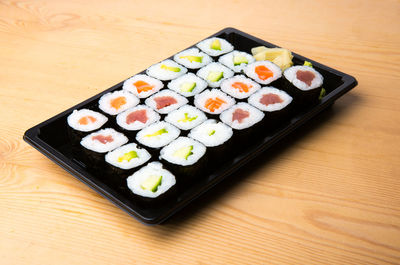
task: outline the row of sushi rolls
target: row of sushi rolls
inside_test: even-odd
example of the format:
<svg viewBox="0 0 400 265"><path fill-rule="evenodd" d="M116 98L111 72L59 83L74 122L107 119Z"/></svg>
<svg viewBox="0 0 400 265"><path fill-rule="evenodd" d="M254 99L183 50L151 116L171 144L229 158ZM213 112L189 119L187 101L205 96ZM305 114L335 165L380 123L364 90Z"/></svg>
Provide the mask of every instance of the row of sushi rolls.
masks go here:
<svg viewBox="0 0 400 265"><path fill-rule="evenodd" d="M103 165L103 169L100 173L114 174L125 177L124 182L132 195L148 201L174 193L177 181L188 179L201 175L202 170L213 164L218 165L238 147L243 148L258 133L272 129L274 125L290 117L290 111L295 103L312 104L320 99L323 91L323 76L307 61L302 65L293 65L291 52L281 48L253 47L250 53L238 50L224 38L212 37L197 43L195 47L180 52L173 56L173 60L168 59L148 67L145 74L137 74L124 81L122 89L107 93L101 96L95 109L83 109L75 110L67 117L68 131L70 136L82 150L85 157L90 157L90 163Z"/></svg>

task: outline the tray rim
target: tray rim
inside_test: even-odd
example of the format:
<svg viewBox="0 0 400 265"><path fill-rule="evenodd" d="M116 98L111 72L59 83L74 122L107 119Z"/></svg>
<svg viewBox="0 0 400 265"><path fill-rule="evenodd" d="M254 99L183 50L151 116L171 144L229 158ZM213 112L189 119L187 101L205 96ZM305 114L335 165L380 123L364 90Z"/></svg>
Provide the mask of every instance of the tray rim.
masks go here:
<svg viewBox="0 0 400 265"><path fill-rule="evenodd" d="M40 128L70 113L73 109L77 109L91 101L110 91L114 90L122 85L123 81L85 100L50 118L32 127L26 131L23 136L23 140L25 141L69 173L76 178L87 185L98 193L135 218L139 221L147 225L153 225L161 223L180 210L205 193L220 182L266 150L331 105L340 97L355 87L358 83L356 79L352 76L305 57L296 53L292 52L294 56L301 60L306 60L312 62L312 64L341 77L343 83L321 99L320 103L313 108L306 112L302 118L295 121L280 129L278 135L271 136L268 141L251 150L251 153L244 154L235 164L235 166L225 170L215 178L202 187L197 193L182 201L164 213L155 218L149 218L132 209L126 205L109 191L111 189L105 185L100 185L85 176L91 174L79 166L76 170L77 164L39 138ZM232 27L227 27L203 39L205 39L223 34L235 33L258 42L263 45L273 47L280 47L276 45L256 37ZM194 46L194 44L183 50ZM173 56L167 57L172 59Z"/></svg>

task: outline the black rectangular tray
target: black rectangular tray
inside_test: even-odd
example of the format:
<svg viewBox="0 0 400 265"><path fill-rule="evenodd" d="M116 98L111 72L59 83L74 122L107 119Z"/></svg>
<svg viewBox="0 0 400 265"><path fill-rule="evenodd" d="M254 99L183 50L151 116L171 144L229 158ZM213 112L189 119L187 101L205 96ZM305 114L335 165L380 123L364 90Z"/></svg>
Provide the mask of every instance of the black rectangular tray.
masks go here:
<svg viewBox="0 0 400 265"><path fill-rule="evenodd" d="M306 60L312 62L314 68L324 76L324 87L327 93L318 104L302 111L294 116L277 130L270 132L266 132L265 136L257 139L245 150L239 154L231 155L227 161L217 167L211 169L209 174L197 179L193 185L188 185L184 191L179 191L177 197L165 204L155 207L147 207L137 203L129 193L125 185L120 182L116 182L102 178L101 173L95 171L74 156L67 134L66 117L75 109L91 107L97 104L99 98L104 94L122 88L122 82L51 118L37 125L26 131L23 138L27 142L71 174L89 186L140 221L146 224L159 224L200 196L248 162L256 157L284 137L334 103L337 99L357 85L356 78L294 53L293 61L295 65L302 64ZM250 53L251 48L258 46L279 47L233 28L226 28L210 36L224 38L234 45L235 49Z"/></svg>

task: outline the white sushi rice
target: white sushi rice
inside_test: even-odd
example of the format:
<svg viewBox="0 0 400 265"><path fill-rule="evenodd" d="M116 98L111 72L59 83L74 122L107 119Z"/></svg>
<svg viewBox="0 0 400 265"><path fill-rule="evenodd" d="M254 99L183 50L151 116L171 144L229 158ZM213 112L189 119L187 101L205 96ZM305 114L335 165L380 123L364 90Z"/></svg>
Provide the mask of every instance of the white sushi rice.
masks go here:
<svg viewBox="0 0 400 265"><path fill-rule="evenodd" d="M188 136L202 143L208 147L213 147L221 145L227 141L232 137L233 133L232 128L228 126L221 122L217 122L217 120L211 119L204 122L191 130Z"/></svg>
<svg viewBox="0 0 400 265"><path fill-rule="evenodd" d="M210 55L211 56L219 56L226 53L230 52L234 49L233 45L224 39L215 37L214 37L202 41L195 45L199 48L204 52ZM211 48L211 45L217 38L220 42L221 46L221 50L216 50Z"/></svg>
<svg viewBox="0 0 400 265"><path fill-rule="evenodd" d="M118 125L124 129L133 131L142 129L147 126L151 124L160 120L160 115L152 109L144 105L139 105L135 107L127 110L117 115L116 120ZM144 124L143 122L139 120L135 120L135 121L128 124L129 115L138 111L145 111L145 114L147 118L147 120Z"/></svg>
<svg viewBox="0 0 400 265"><path fill-rule="evenodd" d="M157 92L163 88L163 83L159 80L144 74L138 74L126 80L123 85L123 89L132 93L136 96L140 98L145 98ZM150 90L146 91L141 91L137 89L139 88L135 86L135 83L139 81L143 81L147 83L151 86L153 86L154 87Z"/></svg>
<svg viewBox="0 0 400 265"><path fill-rule="evenodd" d="M171 80L176 78L186 73L187 69L181 65L172 60L168 59L153 65L149 67L146 71L148 75L161 80ZM165 69L162 68L165 67L175 67L180 69L176 72L171 70Z"/></svg>
<svg viewBox="0 0 400 265"><path fill-rule="evenodd" d="M222 121L231 127L235 129L240 130L248 128L261 121L265 115L264 114L263 112L254 107L249 104L241 102L235 105L229 109L220 114L220 118ZM237 109L239 109L249 113L249 116L245 118L240 122L236 119L234 121L233 115Z"/></svg>
<svg viewBox="0 0 400 265"><path fill-rule="evenodd" d="M182 95L186 97L190 97L203 91L207 86L207 82L201 78L192 73L188 73L186 74L181 76L169 82L167 86L170 89L177 92ZM196 84L192 91L184 91L183 87L185 83L194 83L192 82L196 83Z"/></svg>
<svg viewBox="0 0 400 265"><path fill-rule="evenodd" d="M261 84L265 84L266 85L278 79L282 76L282 72L279 66L269 61L257 61L246 66L244 70L245 74L256 81ZM273 74L273 76L268 78L264 80L260 79L258 75L255 71L256 67L258 66L262 66L262 65L269 69Z"/></svg>
<svg viewBox="0 0 400 265"><path fill-rule="evenodd" d="M206 90L199 94L195 95L194 102L195 106L201 110L207 113L214 114L219 114L230 107L235 104L235 100L220 90L218 89L213 89L211 90ZM217 98L222 100L226 102L224 103L223 103L217 108L213 111L206 107L206 104L209 99L213 100L217 99Z"/></svg>
<svg viewBox="0 0 400 265"><path fill-rule="evenodd" d="M161 121L156 123L152 124L138 132L136 136L136 140L140 143L146 146L154 148L158 148L162 147L166 145L178 137L180 133L180 130L171 124Z"/></svg>
<svg viewBox="0 0 400 265"><path fill-rule="evenodd" d="M273 87L264 87L249 97L248 102L252 105L263 111L270 112L277 111L283 109L292 102L293 98L288 94L286 92ZM262 104L261 101L262 97L268 94L274 94L278 96L279 96L282 101L281 103L267 104L269 105Z"/></svg>
<svg viewBox="0 0 400 265"><path fill-rule="evenodd" d="M160 154L160 159L163 159L171 163L183 166L187 166L195 164L206 152L206 147L201 143L193 139L186 137L179 137L168 145L161 149ZM180 149L191 146L192 146L191 154L185 158L177 156L176 153Z"/></svg>
<svg viewBox="0 0 400 265"><path fill-rule="evenodd" d="M206 115L200 110L193 106L187 105L185 105L180 108L171 112L166 116L165 121L169 122L177 127L182 130L189 130L202 123L203 122L207 119Z"/></svg>
<svg viewBox="0 0 400 265"><path fill-rule="evenodd" d="M190 48L175 55L174 58L175 61L190 69L197 69L202 67L213 61L212 58L205 53L196 48ZM198 62L193 60L189 60L186 56L193 56L200 57L201 62Z"/></svg>
<svg viewBox="0 0 400 265"><path fill-rule="evenodd" d="M221 84L221 90L235 98L240 99L246 98L248 97L256 91L261 88L261 86L250 78L247 78L243 75L237 75L230 78L224 80ZM249 90L248 92L242 91L238 88L233 87L233 84L238 82L243 83L249 86Z"/></svg>
<svg viewBox="0 0 400 265"><path fill-rule="evenodd" d="M82 109L80 110L75 110L68 116L67 121L69 126L74 129L79 131L86 132L87 132L99 129L102 126L108 121L108 118L102 114L88 109ZM86 121L88 123L86 124L81 124L81 119ZM93 117L96 120L92 121Z"/></svg>
<svg viewBox="0 0 400 265"><path fill-rule="evenodd" d="M147 165L143 167L127 178L127 186L133 193L143 197L155 198L168 191L172 187L176 184L176 180L174 175L170 172L164 168L160 162L152 162ZM162 176L161 184L160 184L155 192L149 191L151 190L146 190L141 187L141 184L147 180L148 178L153 176Z"/></svg>
<svg viewBox="0 0 400 265"><path fill-rule="evenodd" d="M184 97L171 90L167 89L164 89L148 98L145 100L145 104L147 105L156 111L162 114L165 114L182 106L188 103L188 100ZM164 97L173 97L176 101L176 103L160 108L158 108L157 99L162 98Z"/></svg>
<svg viewBox="0 0 400 265"><path fill-rule="evenodd" d="M102 111L111 115L115 115L120 113L130 108L135 106L139 103L139 99L131 93L128 92L123 90L119 90L117 91L111 92L104 95L100 98L99 103L99 107ZM112 101L121 97L125 98L126 102L126 103L122 105L117 109L115 108L111 105Z"/></svg>
<svg viewBox="0 0 400 265"><path fill-rule="evenodd" d="M233 51L220 57L218 61L236 72L241 72L247 65L252 63L256 61L255 60L253 56L245 52L237 51ZM234 57L236 56L245 57L247 61L247 63L242 63L238 65L235 65L234 62Z"/></svg>
<svg viewBox="0 0 400 265"><path fill-rule="evenodd" d="M219 87L222 81L227 78L231 77L235 74L232 70L225 66L220 63L214 62L205 66L199 70L198 69L197 75L207 81L210 87ZM213 72L221 72L223 73L223 77L219 80L215 82L211 81L209 78L209 74Z"/></svg>
<svg viewBox="0 0 400 265"><path fill-rule="evenodd" d="M116 167L123 169L131 169L139 166L147 162L151 157L151 156L147 150L140 148L139 149L135 143L131 143L120 147L106 154L105 159L106 162ZM127 153L132 152L132 151L136 153L137 157L132 158L128 161L127 159L120 159Z"/></svg>
<svg viewBox="0 0 400 265"><path fill-rule="evenodd" d="M114 129L110 128L106 128L92 133L88 135L81 140L80 144L84 147L95 152L101 153L105 153L110 151L128 142L128 138L123 134L114 130ZM112 140L105 143L100 142L100 141L94 138L97 136L102 136L107 137Z"/></svg>
<svg viewBox="0 0 400 265"><path fill-rule="evenodd" d="M284 71L284 77L295 86L299 89L305 91L306 91L321 87L323 83L323 76L312 67L308 66L292 66ZM312 72L315 76L311 83L310 87L304 82L298 79L296 75L299 70Z"/></svg>

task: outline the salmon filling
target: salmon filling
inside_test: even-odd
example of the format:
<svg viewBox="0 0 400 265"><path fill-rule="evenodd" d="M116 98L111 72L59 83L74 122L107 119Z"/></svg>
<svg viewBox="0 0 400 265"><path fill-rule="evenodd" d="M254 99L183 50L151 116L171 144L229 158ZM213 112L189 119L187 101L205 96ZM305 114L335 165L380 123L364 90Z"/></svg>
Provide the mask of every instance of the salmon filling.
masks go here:
<svg viewBox="0 0 400 265"><path fill-rule="evenodd" d="M144 81L140 80L133 83L133 84L136 88L138 93L140 94L142 92L146 92L151 90L156 86L152 85L151 85Z"/></svg>
<svg viewBox="0 0 400 265"><path fill-rule="evenodd" d="M264 65L260 65L256 67L255 68L255 72L261 80L265 80L274 76L273 72L265 66Z"/></svg>
<svg viewBox="0 0 400 265"><path fill-rule="evenodd" d="M121 107L127 103L127 101L125 97L119 97L115 98L110 101L110 105L117 110L121 108Z"/></svg>
<svg viewBox="0 0 400 265"><path fill-rule="evenodd" d="M252 85L249 85L242 82L234 82L232 85L232 87L239 90L239 92L244 92L248 93L250 88L252 88Z"/></svg>
<svg viewBox="0 0 400 265"><path fill-rule="evenodd" d="M78 122L79 124L83 125L87 125L87 124L96 122L97 119L91 116L85 116L81 118L80 118Z"/></svg>
<svg viewBox="0 0 400 265"><path fill-rule="evenodd" d="M210 98L206 100L205 104L205 108L209 109L212 112L216 111L215 110L220 108L224 103L226 104L227 102L223 100L218 97L217 97L214 99Z"/></svg>

